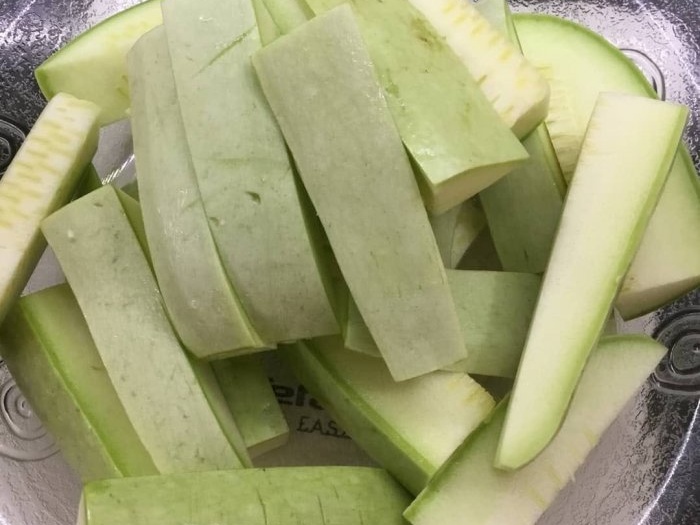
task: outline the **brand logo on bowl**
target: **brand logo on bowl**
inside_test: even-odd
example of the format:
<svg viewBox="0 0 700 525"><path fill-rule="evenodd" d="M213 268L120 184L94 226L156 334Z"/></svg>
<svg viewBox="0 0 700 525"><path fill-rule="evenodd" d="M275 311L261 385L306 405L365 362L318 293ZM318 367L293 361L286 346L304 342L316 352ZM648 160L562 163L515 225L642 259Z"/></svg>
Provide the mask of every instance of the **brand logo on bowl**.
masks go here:
<svg viewBox="0 0 700 525"><path fill-rule="evenodd" d="M21 127L9 120L0 117L0 176L1 178L26 137L26 134Z"/></svg>
<svg viewBox="0 0 700 525"><path fill-rule="evenodd" d="M0 360L0 455L21 461L38 461L49 457L57 452L56 444L41 423L5 367Z"/></svg>

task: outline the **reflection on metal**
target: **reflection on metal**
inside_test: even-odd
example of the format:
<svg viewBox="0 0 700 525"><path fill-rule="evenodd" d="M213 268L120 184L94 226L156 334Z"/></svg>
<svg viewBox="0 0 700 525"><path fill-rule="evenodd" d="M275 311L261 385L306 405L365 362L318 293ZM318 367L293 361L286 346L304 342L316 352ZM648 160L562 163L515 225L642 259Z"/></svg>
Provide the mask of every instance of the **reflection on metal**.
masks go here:
<svg viewBox="0 0 700 525"><path fill-rule="evenodd" d="M58 452L56 445L39 420L13 380L5 373L5 378L0 383L0 455L19 461L39 461L47 458Z"/></svg>
<svg viewBox="0 0 700 525"><path fill-rule="evenodd" d="M6 170L22 143L26 137L25 132L17 125L6 119L0 118L0 178Z"/></svg>
<svg viewBox="0 0 700 525"><path fill-rule="evenodd" d="M643 52L635 49L621 48L621 50L640 70L651 84L659 97L660 100L666 100L666 85L664 76L656 62Z"/></svg>
<svg viewBox="0 0 700 525"><path fill-rule="evenodd" d="M669 348L669 352L659 365L654 375L655 384L660 390L689 395L700 395L700 307L695 307L680 312L667 320L658 328L655 336L658 340Z"/></svg>

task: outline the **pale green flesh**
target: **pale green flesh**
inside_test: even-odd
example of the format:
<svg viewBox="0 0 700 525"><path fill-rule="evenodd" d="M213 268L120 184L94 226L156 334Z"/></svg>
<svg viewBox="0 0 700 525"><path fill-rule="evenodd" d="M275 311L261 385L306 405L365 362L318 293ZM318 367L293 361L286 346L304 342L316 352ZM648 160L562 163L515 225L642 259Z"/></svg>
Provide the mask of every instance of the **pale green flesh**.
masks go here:
<svg viewBox="0 0 700 525"><path fill-rule="evenodd" d="M263 46L268 44L275 40L283 34L266 5L265 0L252 0L253 7L255 12L257 26L260 35L261 43Z"/></svg>
<svg viewBox="0 0 700 525"><path fill-rule="evenodd" d="M251 456L256 457L284 444L288 438L289 428L268 379L261 356L256 355L216 361L211 364L228 406L241 433Z"/></svg>
<svg viewBox="0 0 700 525"><path fill-rule="evenodd" d="M700 285L700 218L700 188L698 176L687 149L682 145L660 198L632 264L627 272L615 304L622 318L628 320L650 312L682 296Z"/></svg>
<svg viewBox="0 0 700 525"><path fill-rule="evenodd" d="M482 231L469 248L457 266L457 270L478 271L503 271L503 267L501 263L489 230L487 228Z"/></svg>
<svg viewBox="0 0 700 525"><path fill-rule="evenodd" d="M273 469L254 469L113 480L89 484L84 491L84 510L82 518L85 525L145 525L185 523L189 525L265 525L299 524L308 525L405 525L401 513L410 502L408 494L385 472L379 469L356 467L298 467Z"/></svg>
<svg viewBox="0 0 700 525"><path fill-rule="evenodd" d="M195 372L171 327L162 305L156 282L113 188L105 186L59 210L42 223L42 230L55 253L80 305L97 348L118 396L135 430L159 471L163 473L240 467L242 463L212 409Z"/></svg>
<svg viewBox="0 0 700 525"><path fill-rule="evenodd" d="M471 199L440 215L430 215L430 222L445 268L455 268L471 245L486 226L486 220L483 212L476 199Z"/></svg>
<svg viewBox="0 0 700 525"><path fill-rule="evenodd" d="M43 94L49 99L62 91L93 102L101 108L100 124L104 125L126 117L130 102L128 86L126 57L129 50L140 36L162 23L160 0L149 0L116 14L82 34L41 64L35 71L36 78Z"/></svg>
<svg viewBox="0 0 700 525"><path fill-rule="evenodd" d="M517 137L524 138L541 123L547 113L549 97L549 85L540 72L523 57L517 43L510 40L507 33L492 25L471 2L462 0L408 0L430 23L467 68L504 122Z"/></svg>
<svg viewBox="0 0 700 525"><path fill-rule="evenodd" d="M501 120L474 80L458 58L432 29L428 21L405 0L352 0L352 5L396 125L417 169L426 205L434 214L443 213L493 183L527 158L527 154L513 134ZM341 4L345 0L307 0L307 4L318 14Z"/></svg>
<svg viewBox="0 0 700 525"><path fill-rule="evenodd" d="M43 219L71 199L78 188L84 171L90 162L97 146L98 135L97 118L100 110L92 103L76 99L69 95L61 94L53 99L45 108L0 181L0 323L28 281L46 246L39 227Z"/></svg>
<svg viewBox="0 0 700 525"><path fill-rule="evenodd" d="M262 346L261 342L250 323L226 276L210 232L190 156L177 98L164 29L160 27L143 36L130 52L128 60L133 112L131 121L138 176L139 193L150 253L160 289L172 323L185 347L201 359Z"/></svg>
<svg viewBox="0 0 700 525"><path fill-rule="evenodd" d="M588 362L566 418L556 437L540 456L528 465L515 472L505 472L495 469L492 464L505 415L505 403L498 408L490 421L469 437L431 481L425 490L405 513L405 517L414 525L533 525L559 492L573 477L576 470L597 443L603 433L643 383L667 350L651 339L641 336L614 336L603 338Z"/></svg>
<svg viewBox="0 0 700 525"><path fill-rule="evenodd" d="M357 306L357 304L349 293L347 296L347 305L345 314L343 334L344 344L347 349L375 357L381 357L381 354Z"/></svg>
<svg viewBox="0 0 700 525"><path fill-rule="evenodd" d="M540 66L541 71L550 84L550 110L545 120L545 124L550 134L552 144L565 181L569 184L573 176L582 144L584 128L575 120L577 116L573 110L570 92L562 81L556 77L552 68L548 66Z"/></svg>
<svg viewBox="0 0 700 525"><path fill-rule="evenodd" d="M90 192L100 188L102 185L102 180L92 164L89 164L81 177L81 181L76 191L76 198L83 196Z"/></svg>
<svg viewBox="0 0 700 525"><path fill-rule="evenodd" d="M631 95L605 93L600 95L589 124L576 172L570 185L562 217L521 361L496 461L497 466L509 469L519 468L536 457L552 438L561 423L587 358L605 325L622 279L633 258L667 177L681 137L688 111L682 106Z"/></svg>
<svg viewBox="0 0 700 525"><path fill-rule="evenodd" d="M114 390L75 298L66 284L20 298L0 329L0 342L1 354L16 381L36 412L58 443L63 454L84 482L117 477L156 474L157 470L137 436Z"/></svg>
<svg viewBox="0 0 700 525"><path fill-rule="evenodd" d="M307 190L327 234L341 270L369 328L396 380L408 379L443 367L466 357L455 310L438 250L409 162L374 73L371 62L349 6L342 6L316 18L256 53L254 62L265 93L277 117ZM300 53L304 54L304 61L297 60Z"/></svg>
<svg viewBox="0 0 700 525"><path fill-rule="evenodd" d="M416 494L424 487L430 477L456 448L486 417L494 406L492 397L466 374L457 372L435 372L400 383L393 382L386 366L379 360L346 350L340 337L328 337L283 349L285 358L298 378L332 415L346 432L375 460L395 476L407 489Z"/></svg>
<svg viewBox="0 0 700 525"><path fill-rule="evenodd" d="M190 357L189 362L207 401L222 430L239 455L245 466L252 466L243 437L234 420L231 411L211 368L204 362ZM153 273L153 265L149 246L147 242L144 222L139 202L120 189L116 189L116 194L150 268Z"/></svg>
<svg viewBox="0 0 700 525"><path fill-rule="evenodd" d="M242 466L246 468L252 467L252 460L242 433L233 417L229 404L209 363L195 358L188 354L188 359L209 406L217 421L222 431L232 446Z"/></svg>
<svg viewBox="0 0 700 525"><path fill-rule="evenodd" d="M563 207L564 181L545 126L541 125L523 141L525 148L530 154L530 159L523 165L480 193L480 199L489 225L489 229L504 270L515 272L540 273L545 271Z"/></svg>
<svg viewBox="0 0 700 525"><path fill-rule="evenodd" d="M226 272L260 338L267 343L331 334L339 331L314 255L314 250L304 219L299 193L283 138L261 90L250 60L251 54L261 48L253 7L249 0L237 0L222 3L218 0L166 0L163 5L165 25L183 121L204 208Z"/></svg>
<svg viewBox="0 0 700 525"><path fill-rule="evenodd" d="M608 319L602 333L605 336L618 334L617 322L613 313L608 318Z"/></svg>
<svg viewBox="0 0 700 525"><path fill-rule="evenodd" d="M473 244L481 233L487 228L486 219L479 200L473 199L462 204L458 213L452 239L451 262L450 268L456 268L462 258L467 251Z"/></svg>
<svg viewBox="0 0 700 525"><path fill-rule="evenodd" d="M541 125L522 142L530 157L527 162L481 193L480 198L501 263L506 271L540 273L545 270L563 205L565 183L546 125ZM476 4L477 9L487 9L500 12L502 18L496 28L509 37L518 50L520 45L512 23L512 16L506 3L502 0L489 0Z"/></svg>
<svg viewBox="0 0 700 525"><path fill-rule="evenodd" d="M313 14L304 0L260 0L264 5L271 17L275 21L275 25L279 28L280 34L285 34L300 26L313 17Z"/></svg>
<svg viewBox="0 0 700 525"><path fill-rule="evenodd" d="M537 275L500 272L448 270L447 275L457 310L468 356L465 360L450 366L445 369L481 375L514 378L516 373L539 291L541 279ZM353 300L349 298L344 342L348 349L378 357L379 352Z"/></svg>
<svg viewBox="0 0 700 525"><path fill-rule="evenodd" d="M466 360L448 368L475 374L504 377L514 377L516 372L534 309L542 278L536 275L520 273L492 272L449 271L448 277L457 309L466 346L469 354Z"/></svg>
<svg viewBox="0 0 700 525"><path fill-rule="evenodd" d="M616 305L623 318L630 319L654 310L700 285L700 187L697 173L685 146L681 146L665 187L638 251L623 283ZM555 117L574 122L578 128L578 138L583 136L597 96L600 92L611 91L656 97L652 87L635 66L619 51L599 36L576 24L551 17L532 15L516 15L515 19L525 53L534 63L547 67L567 94L567 106L571 114L564 107ZM559 112L552 99L551 112ZM565 46L557 44L564 41L572 43Z"/></svg>
<svg viewBox="0 0 700 525"><path fill-rule="evenodd" d="M153 268L150 251L147 240L141 207L138 201L119 188L115 188L116 194L132 229L151 269Z"/></svg>
<svg viewBox="0 0 700 525"><path fill-rule="evenodd" d="M134 199L138 201L139 198L138 181L134 180L121 187L122 192L128 195Z"/></svg>
<svg viewBox="0 0 700 525"><path fill-rule="evenodd" d="M240 451L240 456L246 466L251 466L243 437L234 420L228 403L211 368L203 361L196 359L190 358L189 361L200 386L219 424L236 451ZM116 194L147 261L152 272L153 270L150 248L147 242L144 222L139 202L120 189L116 189Z"/></svg>

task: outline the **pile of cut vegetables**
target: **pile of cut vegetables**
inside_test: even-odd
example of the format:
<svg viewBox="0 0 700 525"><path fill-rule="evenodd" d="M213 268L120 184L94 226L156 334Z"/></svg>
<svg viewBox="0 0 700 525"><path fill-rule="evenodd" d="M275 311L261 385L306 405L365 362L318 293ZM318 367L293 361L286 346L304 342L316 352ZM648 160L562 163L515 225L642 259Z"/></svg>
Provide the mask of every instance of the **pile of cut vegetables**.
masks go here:
<svg viewBox="0 0 700 525"><path fill-rule="evenodd" d="M614 315L627 320L655 310L700 285L700 185L682 136L688 108L659 100L641 73L618 50L584 27L551 16L511 14L504 0L148 0L93 27L44 62L35 73L48 104L0 183L0 355L85 485L77 522L84 525L387 524L440 525L535 524L667 350L645 335L615 335ZM285 444L289 430L267 378L264 358L273 351L379 467L253 468L255 458ZM102 184L91 164L101 126L129 118L137 171L137 192ZM48 243L68 283L19 297ZM507 396L489 392L490 377L510 382Z"/></svg>

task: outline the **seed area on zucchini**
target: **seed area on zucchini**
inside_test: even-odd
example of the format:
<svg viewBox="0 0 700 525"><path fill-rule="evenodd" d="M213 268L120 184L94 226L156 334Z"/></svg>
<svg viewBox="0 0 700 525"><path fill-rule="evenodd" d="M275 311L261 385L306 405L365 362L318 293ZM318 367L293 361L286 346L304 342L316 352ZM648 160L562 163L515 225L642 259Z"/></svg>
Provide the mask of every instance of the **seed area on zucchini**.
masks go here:
<svg viewBox="0 0 700 525"><path fill-rule="evenodd" d="M39 229L42 220L69 200L76 190L84 171L91 160L97 148L99 108L94 104L66 94L58 94L44 110L0 181L0 322L27 282L46 245Z"/></svg>

